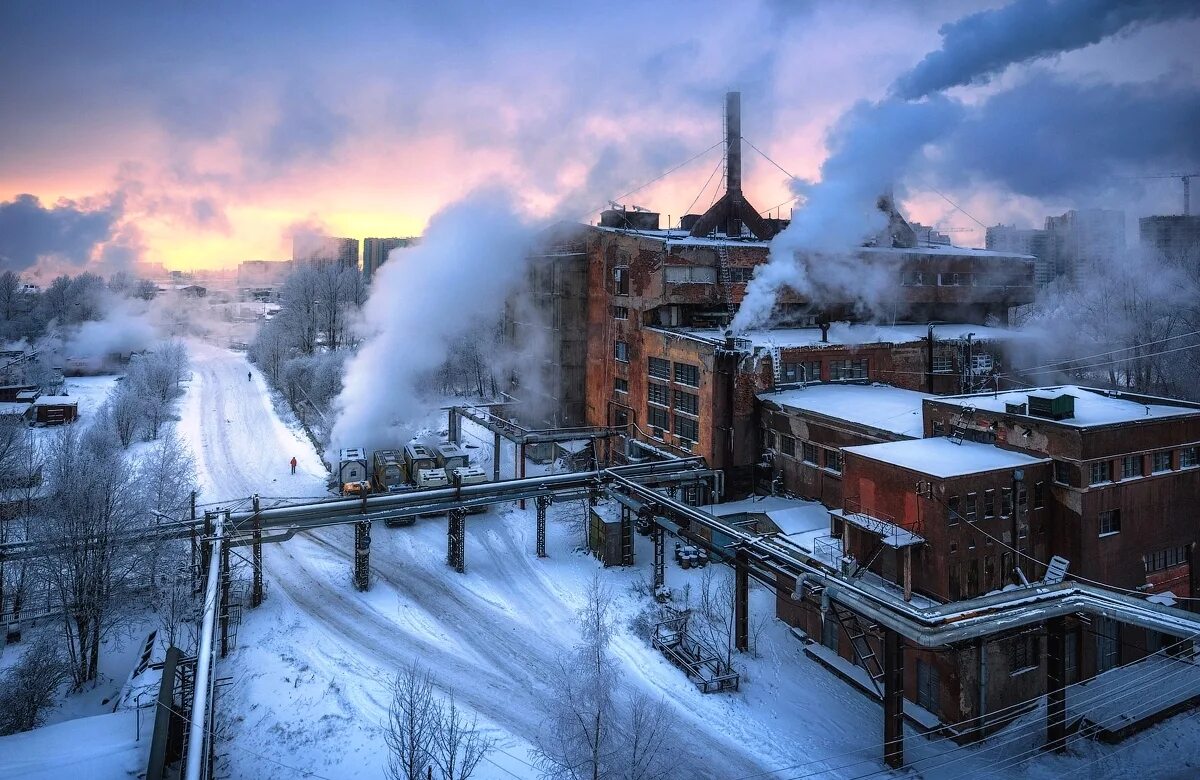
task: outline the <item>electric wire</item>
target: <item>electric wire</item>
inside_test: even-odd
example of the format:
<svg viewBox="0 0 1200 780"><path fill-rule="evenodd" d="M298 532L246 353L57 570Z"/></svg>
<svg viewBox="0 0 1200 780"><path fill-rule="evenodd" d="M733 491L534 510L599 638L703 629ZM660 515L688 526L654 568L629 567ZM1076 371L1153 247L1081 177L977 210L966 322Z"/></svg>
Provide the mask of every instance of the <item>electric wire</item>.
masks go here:
<svg viewBox="0 0 1200 780"><path fill-rule="evenodd" d="M707 148L650 180L612 199L612 201L619 201L661 180L707 154L711 151L724 143L723 138ZM581 215L577 218L578 222L599 209L592 209Z"/></svg>
<svg viewBox="0 0 1200 780"><path fill-rule="evenodd" d="M702 196L715 176L717 172L721 167L724 160L722 156L717 162L709 176L693 200L683 212L680 216L681 218L686 215L692 213L692 210L696 203Z"/></svg>
<svg viewBox="0 0 1200 780"><path fill-rule="evenodd" d="M1072 363L1115 354L1121 352L1138 349L1192 336L1200 336L1200 330L1168 337L1133 346L1119 348L1107 351L1084 356L1069 358L1023 369L1023 371L1029 371L1056 366L1067 363Z"/></svg>
<svg viewBox="0 0 1200 780"><path fill-rule="evenodd" d="M741 135L741 140L745 141L750 148L756 152L791 179L796 179L797 177L785 169L778 163L757 147L748 139Z"/></svg>
<svg viewBox="0 0 1200 780"><path fill-rule="evenodd" d="M1074 371L1087 371L1136 359L1150 358L1182 351L1200 348L1200 344L1193 344L1131 357L1126 357L1114 360L1082 366L1073 367L1067 370ZM1023 375L1037 375L1055 373L1066 373L1065 369L1052 369L1048 370L1038 371L1021 370Z"/></svg>

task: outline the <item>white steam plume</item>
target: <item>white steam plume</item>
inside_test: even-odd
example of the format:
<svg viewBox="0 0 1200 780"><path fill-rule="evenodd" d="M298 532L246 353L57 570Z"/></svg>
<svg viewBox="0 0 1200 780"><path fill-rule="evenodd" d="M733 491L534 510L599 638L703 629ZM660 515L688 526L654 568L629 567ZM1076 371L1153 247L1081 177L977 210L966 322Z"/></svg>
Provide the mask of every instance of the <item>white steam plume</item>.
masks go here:
<svg viewBox="0 0 1200 780"><path fill-rule="evenodd" d="M893 86L894 94L903 99L917 99L952 87L986 82L1010 66L1082 48L1139 25L1167 21L1175 18L1200 16L1200 3L1190 0L1018 0L1004 7L979 12L942 26L939 31L943 39L942 48L926 55L918 65L898 79Z"/></svg>
<svg viewBox="0 0 1200 780"><path fill-rule="evenodd" d="M421 380L439 367L450 352L452 344L481 323L495 320L501 315L506 298L521 283L534 229L519 216L506 195L495 190L476 193L434 215L419 245L395 250L375 277L359 328L364 342L347 364L342 389L334 404L336 418L330 438L334 448L399 446L407 442L429 409L422 396Z"/></svg>
<svg viewBox="0 0 1200 780"><path fill-rule="evenodd" d="M894 274L883 268L860 263L855 254L867 236L886 226L887 216L877 208L879 200L922 148L959 120L961 107L941 97L921 102L887 101L878 104L858 103L833 131L832 154L822 165L820 183L797 183L796 190L806 201L787 229L773 239L768 262L756 270L730 328L739 334L769 321L779 292L786 287L819 300L856 301L870 308L894 280Z"/></svg>

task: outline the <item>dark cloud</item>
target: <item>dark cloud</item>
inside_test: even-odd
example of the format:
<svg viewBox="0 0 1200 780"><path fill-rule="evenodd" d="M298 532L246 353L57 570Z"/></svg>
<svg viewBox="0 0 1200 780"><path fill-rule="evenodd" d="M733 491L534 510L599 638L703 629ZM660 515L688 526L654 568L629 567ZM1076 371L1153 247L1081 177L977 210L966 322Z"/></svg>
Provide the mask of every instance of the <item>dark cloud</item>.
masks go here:
<svg viewBox="0 0 1200 780"><path fill-rule="evenodd" d="M1063 81L1041 72L1026 83L991 97L970 115L943 143L942 178L961 180L966 172L1000 184L1013 193L1037 197L1073 196L1110 185L1119 176L1200 168L1200 86L1166 80L1133 84L1080 84Z"/></svg>
<svg viewBox="0 0 1200 780"><path fill-rule="evenodd" d="M98 246L110 240L123 213L123 200L115 197L102 206L91 207L64 200L47 209L34 195L22 194L10 201L0 202L0 267L21 271L36 265L41 258L51 257L78 266L84 265L91 259Z"/></svg>
<svg viewBox="0 0 1200 780"><path fill-rule="evenodd" d="M283 170L298 162L323 162L331 159L338 145L348 136L351 119L332 110L311 85L293 80L280 95L277 116L259 149L259 157L270 169Z"/></svg>
<svg viewBox="0 0 1200 780"><path fill-rule="evenodd" d="M1195 0L1017 0L1007 6L975 13L941 27L942 47L926 55L918 65L898 79L893 88L899 98L915 99L952 87L985 82L1011 65L1052 56L1084 47L1136 26L1179 18L1200 16L1200 3Z"/></svg>

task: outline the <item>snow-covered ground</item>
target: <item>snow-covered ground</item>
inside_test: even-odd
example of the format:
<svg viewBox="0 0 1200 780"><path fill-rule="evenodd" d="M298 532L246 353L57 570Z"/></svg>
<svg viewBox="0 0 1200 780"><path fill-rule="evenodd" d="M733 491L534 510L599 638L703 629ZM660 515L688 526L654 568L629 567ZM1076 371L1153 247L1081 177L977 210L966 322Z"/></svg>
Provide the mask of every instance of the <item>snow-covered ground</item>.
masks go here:
<svg viewBox="0 0 1200 780"><path fill-rule="evenodd" d="M726 779L883 776L881 706L861 695L804 655L801 644L774 615L774 595L760 587L751 593L754 621L766 616L756 656L738 659L744 680L740 692L703 695L628 627L648 601L636 588L649 577L649 541L638 536L636 567L606 570L580 551L583 505L566 503L551 506L547 560L534 557L534 512L505 505L468 518L467 574L458 576L445 566L446 528L444 518L423 519L410 528L375 528L371 536L372 589L360 594L351 585L352 530L334 526L264 548L267 602L244 615L233 654L218 663L218 675L231 681L220 696L223 774L229 777L379 778L386 756L380 726L388 705L387 679L401 666L418 659L501 742L475 776L487 780L535 777L529 750L541 727L547 668L576 638L572 620L585 586L598 573L615 595L620 629L613 647L627 684L671 701L680 725L676 732L694 759L693 777ZM201 474L202 502L231 502L258 492L264 496L325 496L325 472L299 427L281 421L259 376L239 354L198 343L192 346L193 378L182 407L181 433L193 444ZM1077 741L1068 756L1048 756L1034 750L1045 736L1036 712L1018 723L1016 732L967 749L910 734L905 748L908 760L923 759L923 777L1122 777L1134 772L1150 777L1192 777L1200 770L1200 730L1193 716L1180 716L1116 748ZM0 775L28 757L29 743L0 742ZM702 573L669 568L668 584L676 589L697 581ZM503 452L505 477L512 473L512 448ZM293 454L301 464L294 478L286 465ZM490 445L471 451L486 462Z"/></svg>

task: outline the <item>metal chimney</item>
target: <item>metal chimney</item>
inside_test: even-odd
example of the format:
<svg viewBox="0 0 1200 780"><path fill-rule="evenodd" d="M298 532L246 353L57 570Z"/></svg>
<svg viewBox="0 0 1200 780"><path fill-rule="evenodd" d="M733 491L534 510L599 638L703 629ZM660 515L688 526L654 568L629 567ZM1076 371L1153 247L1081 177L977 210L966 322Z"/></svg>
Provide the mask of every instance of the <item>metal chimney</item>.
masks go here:
<svg viewBox="0 0 1200 780"><path fill-rule="evenodd" d="M772 238L775 231L746 200L742 192L741 119L741 107L740 92L728 92L726 96L725 115L726 192L709 210L696 221L689 232L693 236L704 236L718 228L723 228L727 236L740 238L744 223L756 237L764 240Z"/></svg>

